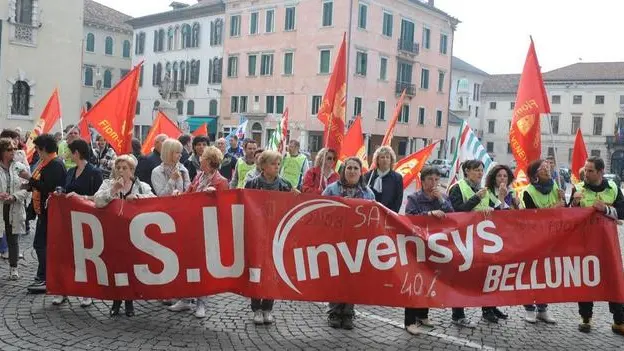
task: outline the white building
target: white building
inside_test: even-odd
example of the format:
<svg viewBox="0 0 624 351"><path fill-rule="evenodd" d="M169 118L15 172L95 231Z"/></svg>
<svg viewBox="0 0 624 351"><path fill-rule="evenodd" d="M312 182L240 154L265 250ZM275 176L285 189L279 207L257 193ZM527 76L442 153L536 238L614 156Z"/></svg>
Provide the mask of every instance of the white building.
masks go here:
<svg viewBox="0 0 624 351"><path fill-rule="evenodd" d="M135 42L133 60L133 66L144 61L141 77L135 124L135 135L142 139L147 135L158 108L167 103L161 100L161 85L169 86L170 93L169 101L177 111L177 116L168 116L173 120L181 121L181 126L192 131L205 122L209 123L209 132L213 141L217 131L219 104L221 93L224 17L224 4L218 0L204 0L192 6L175 2L171 4L172 10L165 12L133 19L128 22L134 29Z"/></svg>
<svg viewBox="0 0 624 351"><path fill-rule="evenodd" d="M78 119L81 103L80 97L81 51L83 32L83 0L64 0L62 7L55 1L31 0L10 0L0 2L0 124L1 128L12 128L19 127L25 130L32 130L54 89L59 88L63 120L65 124L76 123ZM60 130L58 125L53 131Z"/></svg>

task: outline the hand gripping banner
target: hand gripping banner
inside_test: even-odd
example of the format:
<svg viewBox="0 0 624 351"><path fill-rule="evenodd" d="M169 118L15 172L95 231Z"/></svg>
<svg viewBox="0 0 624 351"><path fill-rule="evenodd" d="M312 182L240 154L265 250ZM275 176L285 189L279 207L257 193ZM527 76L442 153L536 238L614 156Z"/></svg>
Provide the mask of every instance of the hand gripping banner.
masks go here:
<svg viewBox="0 0 624 351"><path fill-rule="evenodd" d="M193 297L229 292L251 297L315 301L334 301L391 306L431 307L517 305L537 302L611 301L624 302L624 275L615 222L590 209L554 209L450 214L444 220L422 216L398 216L376 202L248 190L232 190L213 194L200 193L173 197L122 201L116 200L103 209L95 209L92 204L75 198L52 197L49 208L47 293L108 299L155 299Z"/></svg>

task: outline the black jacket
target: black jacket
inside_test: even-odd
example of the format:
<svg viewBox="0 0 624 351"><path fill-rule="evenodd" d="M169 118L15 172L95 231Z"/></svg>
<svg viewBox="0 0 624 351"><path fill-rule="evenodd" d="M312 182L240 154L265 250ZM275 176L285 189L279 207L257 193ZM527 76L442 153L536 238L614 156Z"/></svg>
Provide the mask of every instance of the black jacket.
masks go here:
<svg viewBox="0 0 624 351"><path fill-rule="evenodd" d="M451 202L453 209L457 212L469 212L473 210L480 202L481 198L476 194L469 199L465 203L458 183L451 187L449 194L449 198ZM495 208L495 204L490 200L488 205L492 208ZM472 189L476 193L479 189Z"/></svg>
<svg viewBox="0 0 624 351"><path fill-rule="evenodd" d="M37 180L30 178L29 185L31 192L33 188L39 191L41 195L42 214L46 214L47 210L45 204L50 194L54 192L57 187L64 187L67 173L63 161L57 157L41 169L40 178L41 179Z"/></svg>
<svg viewBox="0 0 624 351"><path fill-rule="evenodd" d="M190 155L187 159L183 164L188 171L191 182L193 181L199 170L192 161L194 155Z"/></svg>
<svg viewBox="0 0 624 351"><path fill-rule="evenodd" d="M139 159L135 172L135 176L139 178L139 180L148 184L153 188L151 182L151 174L154 168L158 167L162 162L160 153L155 150L144 158Z"/></svg>
<svg viewBox="0 0 624 351"><path fill-rule="evenodd" d="M75 179L76 167L70 169L67 173L64 189L66 193L74 192L80 195L84 195L93 196L100 187L103 181L103 174L101 169L97 168L88 162L84 169L79 177Z"/></svg>
<svg viewBox="0 0 624 351"><path fill-rule="evenodd" d="M371 170L364 175L365 182L373 192L375 196L375 200L395 212L398 213L401 207L404 193L402 176L398 173L391 170L382 180L382 193L378 193L373 187L378 176L376 170ZM372 180L368 181L372 174Z"/></svg>

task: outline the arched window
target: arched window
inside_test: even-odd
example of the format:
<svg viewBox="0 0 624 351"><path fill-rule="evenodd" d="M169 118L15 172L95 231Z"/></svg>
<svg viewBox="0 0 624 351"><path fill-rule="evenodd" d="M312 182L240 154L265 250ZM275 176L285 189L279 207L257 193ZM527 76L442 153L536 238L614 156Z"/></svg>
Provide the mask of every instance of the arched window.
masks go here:
<svg viewBox="0 0 624 351"><path fill-rule="evenodd" d="M190 82L190 80L191 66L189 61L186 62L186 66L185 79L185 84L189 84Z"/></svg>
<svg viewBox="0 0 624 351"><path fill-rule="evenodd" d="M189 100L187 103L187 115L194 115L194 102L193 100Z"/></svg>
<svg viewBox="0 0 624 351"><path fill-rule="evenodd" d="M33 5L33 0L17 0L15 6L16 4L15 22L23 24L32 25Z"/></svg>
<svg viewBox="0 0 624 351"><path fill-rule="evenodd" d="M140 115L141 105L139 101L137 101L135 111L135 115Z"/></svg>
<svg viewBox="0 0 624 351"><path fill-rule="evenodd" d="M156 67L156 85L160 85L162 81L162 70L163 68L161 63L159 62Z"/></svg>
<svg viewBox="0 0 624 351"><path fill-rule="evenodd" d="M113 41L112 37L108 36L107 36L105 40L105 54L108 55L113 55Z"/></svg>
<svg viewBox="0 0 624 351"><path fill-rule="evenodd" d="M131 45L129 40L124 40L123 45L123 57L125 58L129 58L130 56L130 51Z"/></svg>
<svg viewBox="0 0 624 351"><path fill-rule="evenodd" d="M198 84L199 82L199 61L192 60L191 63L190 84Z"/></svg>
<svg viewBox="0 0 624 351"><path fill-rule="evenodd" d="M183 60L180 64L180 79L179 90L181 91L185 91L184 86L185 88L185 79L187 71L186 64Z"/></svg>
<svg viewBox="0 0 624 351"><path fill-rule="evenodd" d="M171 75L171 73L172 67L171 62L167 62L165 66L165 71Z"/></svg>
<svg viewBox="0 0 624 351"><path fill-rule="evenodd" d="M91 67L85 67L84 80L84 85L89 87L93 86L93 68Z"/></svg>
<svg viewBox="0 0 624 351"><path fill-rule="evenodd" d="M191 26L185 23L182 27L182 49L187 48L191 46L191 39L192 35L191 31Z"/></svg>
<svg viewBox="0 0 624 351"><path fill-rule="evenodd" d="M178 62L174 62L173 67L173 74L172 78L173 86L173 91L178 91L178 71L179 65L178 67Z"/></svg>
<svg viewBox="0 0 624 351"><path fill-rule="evenodd" d="M141 32L139 35L139 42L138 47L139 51L138 54L144 54L145 48L146 35L145 32Z"/></svg>
<svg viewBox="0 0 624 351"><path fill-rule="evenodd" d="M170 51L174 50L174 31L173 27L169 27L168 30L167 37L168 35L168 42L167 47L168 51Z"/></svg>
<svg viewBox="0 0 624 351"><path fill-rule="evenodd" d="M108 89L112 87L112 73L108 68L104 73L103 88L107 88Z"/></svg>
<svg viewBox="0 0 624 351"><path fill-rule="evenodd" d="M28 83L20 80L21 81L17 81L13 84L12 99L11 114L16 115L29 116L30 87Z"/></svg>
<svg viewBox="0 0 624 351"><path fill-rule="evenodd" d="M180 26L178 25L177 24L174 30L174 46L176 50L180 49L181 47L180 42L181 44L181 41Z"/></svg>
<svg viewBox="0 0 624 351"><path fill-rule="evenodd" d="M178 100L176 104L177 110L178 115L183 115L184 113L183 108L184 110L184 104L182 100Z"/></svg>
<svg viewBox="0 0 624 351"><path fill-rule="evenodd" d="M218 114L218 103L216 99L212 99L209 103L209 115L212 116L217 116Z"/></svg>
<svg viewBox="0 0 624 351"><path fill-rule="evenodd" d="M213 45L220 45L222 44L223 30L223 20L218 18L215 22L215 32L214 41Z"/></svg>
<svg viewBox="0 0 624 351"><path fill-rule="evenodd" d="M160 29L158 32L158 50L159 52L163 52L164 50L165 37L165 33L164 29Z"/></svg>
<svg viewBox="0 0 624 351"><path fill-rule="evenodd" d="M86 43L86 51L89 52L94 52L95 50L95 37L93 33L89 33L87 34Z"/></svg>
<svg viewBox="0 0 624 351"><path fill-rule="evenodd" d="M194 23L193 25L192 32L191 47L197 48L199 45L200 27L199 23Z"/></svg>

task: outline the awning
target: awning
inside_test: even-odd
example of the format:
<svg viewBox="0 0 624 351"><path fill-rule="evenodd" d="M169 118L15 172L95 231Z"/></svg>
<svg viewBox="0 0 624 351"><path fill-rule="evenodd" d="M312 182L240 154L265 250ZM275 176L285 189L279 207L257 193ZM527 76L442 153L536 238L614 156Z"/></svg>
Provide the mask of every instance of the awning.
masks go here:
<svg viewBox="0 0 624 351"><path fill-rule="evenodd" d="M213 116L191 116L184 122L188 123L190 132L192 132L196 129L200 127L202 124L207 123L209 134L217 134L217 118L219 117Z"/></svg>

